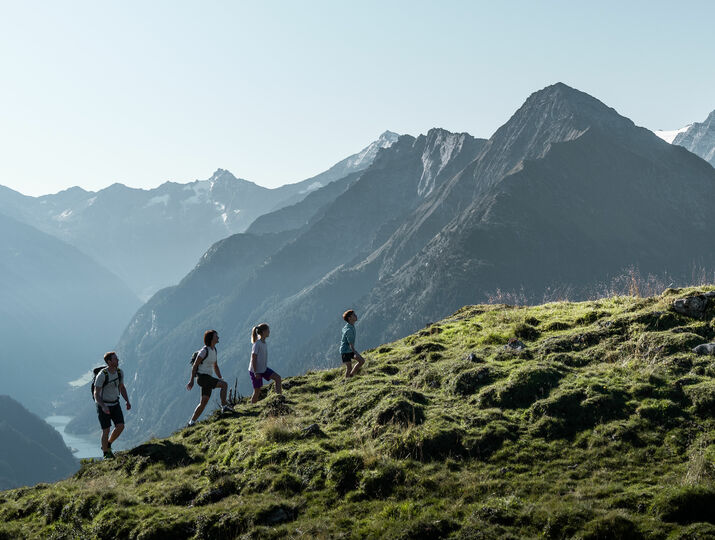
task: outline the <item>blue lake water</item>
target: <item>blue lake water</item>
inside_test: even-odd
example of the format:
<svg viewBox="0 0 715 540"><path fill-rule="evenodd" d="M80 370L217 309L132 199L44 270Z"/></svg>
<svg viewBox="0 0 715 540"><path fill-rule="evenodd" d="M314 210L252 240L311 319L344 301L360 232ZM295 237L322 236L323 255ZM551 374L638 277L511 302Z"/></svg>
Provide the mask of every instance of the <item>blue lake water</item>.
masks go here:
<svg viewBox="0 0 715 540"><path fill-rule="evenodd" d="M101 433L98 429L97 435L93 437L85 436L80 436L66 433L65 428L72 418L71 416L58 416L45 417L45 421L57 430L61 435L66 445L73 451L73 455L77 458L101 457L100 438Z"/></svg>

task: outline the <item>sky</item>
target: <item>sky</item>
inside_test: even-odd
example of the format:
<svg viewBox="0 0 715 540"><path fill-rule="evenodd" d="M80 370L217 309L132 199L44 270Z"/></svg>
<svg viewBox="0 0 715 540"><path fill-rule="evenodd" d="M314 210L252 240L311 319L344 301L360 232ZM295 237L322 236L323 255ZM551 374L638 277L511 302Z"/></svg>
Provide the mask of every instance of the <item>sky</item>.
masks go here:
<svg viewBox="0 0 715 540"><path fill-rule="evenodd" d="M703 119L715 108L715 39L711 26L715 16L715 1L512 1L330 0L74 1L0 0L0 184L33 197L78 185L92 192L118 182L134 187L153 188L166 181L185 182L209 178L218 167L268 188L307 179L369 144L385 130L416 135L437 127L487 138L508 119L532 92L559 81L591 94L640 125L652 129L675 129Z"/></svg>

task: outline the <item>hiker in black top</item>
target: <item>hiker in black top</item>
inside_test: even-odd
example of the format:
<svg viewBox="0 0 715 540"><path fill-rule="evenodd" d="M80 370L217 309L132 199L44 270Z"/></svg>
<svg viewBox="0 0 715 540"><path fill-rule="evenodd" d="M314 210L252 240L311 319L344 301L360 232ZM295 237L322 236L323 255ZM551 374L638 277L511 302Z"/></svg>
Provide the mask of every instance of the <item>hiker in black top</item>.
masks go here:
<svg viewBox="0 0 715 540"><path fill-rule="evenodd" d="M131 409L126 389L123 383L123 374L118 368L119 359L115 351L104 354L104 360L107 366L98 373L94 381L94 396L97 406L97 411L102 433L101 441L102 449L105 459L114 457L110 445L117 439L124 429L124 420L119 401L119 394L125 399L127 411ZM112 421L115 425L111 435L109 433Z"/></svg>

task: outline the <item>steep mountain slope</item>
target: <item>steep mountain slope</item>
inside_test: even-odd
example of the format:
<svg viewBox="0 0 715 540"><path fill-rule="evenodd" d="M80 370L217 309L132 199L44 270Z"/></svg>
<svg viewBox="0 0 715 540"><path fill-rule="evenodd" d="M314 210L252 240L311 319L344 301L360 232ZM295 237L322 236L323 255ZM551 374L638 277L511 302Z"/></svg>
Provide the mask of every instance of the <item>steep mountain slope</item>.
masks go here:
<svg viewBox="0 0 715 540"><path fill-rule="evenodd" d="M677 134L673 141L673 144L682 146L709 162L715 168L715 111L712 111L703 123L695 123L689 126L687 130Z"/></svg>
<svg viewBox="0 0 715 540"><path fill-rule="evenodd" d="M52 401L68 387L67 383L75 379L101 360L103 353L112 348L140 302L118 278L75 248L55 238L0 214L0 329L0 340L4 345L3 375L0 379L0 393L10 393L27 407L39 413L49 410Z"/></svg>
<svg viewBox="0 0 715 540"><path fill-rule="evenodd" d="M245 180L234 177L230 172L219 169L207 180L183 184L167 182L152 190L133 189L118 183L95 193L76 188L37 198L23 196L6 188L0 189L0 211L12 217L72 244L121 277L141 298L146 299L162 287L178 283L189 271L207 247L220 239L245 230L257 217L284 206L295 204L319 188L369 166L380 148L389 147L398 135L386 131L380 138L358 153L343 160L323 173L307 180L273 189L267 189Z"/></svg>
<svg viewBox="0 0 715 540"><path fill-rule="evenodd" d="M555 303L531 307L469 306L411 336L363 353L369 359L360 376L344 381L340 367L286 379L282 398L269 388L266 399L253 406L243 400L232 415L214 415L163 440L151 440L108 461L85 463L73 479L28 490L14 490L0 493L0 538L92 537L115 538L397 538L401 539L546 538L711 538L715 533L715 416L715 366L712 356L696 356L690 349L715 337L715 290L711 287L698 290L670 290L656 298L619 297L584 303ZM682 297L701 309L693 319L676 309Z"/></svg>
<svg viewBox="0 0 715 540"><path fill-rule="evenodd" d="M280 306L284 311L314 311L352 283L368 280L362 291L353 289L347 302L362 313L362 345L367 346L398 337L469 302L484 301L497 289L520 291L536 300L548 286L573 287L575 297L588 298L594 285L637 265L643 273L669 274L677 282L690 277L693 267L715 268L708 231L713 225L712 205L715 200L715 171L695 156L667 144L592 97L559 83L533 94L506 124L488 141L477 159L448 181L411 214L382 246L350 269L339 271L300 295L294 304ZM297 356L311 358L314 365L326 365L334 356L335 331L327 328L299 347ZM681 219L685 207L694 219Z"/></svg>
<svg viewBox="0 0 715 540"><path fill-rule="evenodd" d="M319 211L334 200L348 188L351 183L361 176L359 171L348 175L308 194L303 200L275 211L264 214L252 222L245 232L251 234L262 234L282 232L290 230L295 230L306 226Z"/></svg>
<svg viewBox="0 0 715 540"><path fill-rule="evenodd" d="M476 194L469 207L459 212L417 255L400 266L388 248L379 284L362 303L369 344L393 338L469 301L484 300L495 289L534 291L536 298L548 285L573 285L580 297L589 296L588 288L634 264L645 273L667 273L679 281L690 275L694 265L715 269L711 231L714 224L715 171L697 157L666 144L591 97L559 84L533 95L515 115L487 144L486 151L455 180L445 185L439 200L428 202L442 205L450 199L463 199L470 190ZM396 252L416 234L428 239L434 228L425 233L424 219L417 212L414 221L403 226L400 238L392 238ZM429 213L432 209L426 205L420 212ZM506 148L507 156L495 151ZM685 208L689 219L681 219ZM510 152L520 146L516 156ZM549 123L539 123L548 116Z"/></svg>
<svg viewBox="0 0 715 540"><path fill-rule="evenodd" d="M71 475L79 468L79 464L64 443L59 433L41 419L28 411L7 395L0 395L0 459L0 490L46 482L53 482Z"/></svg>

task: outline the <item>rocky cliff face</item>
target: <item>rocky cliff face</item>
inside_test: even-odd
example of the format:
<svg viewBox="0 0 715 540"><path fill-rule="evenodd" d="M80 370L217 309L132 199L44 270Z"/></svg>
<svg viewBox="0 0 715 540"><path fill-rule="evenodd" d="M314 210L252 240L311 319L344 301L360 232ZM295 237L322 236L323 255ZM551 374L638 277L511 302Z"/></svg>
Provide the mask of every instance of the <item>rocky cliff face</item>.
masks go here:
<svg viewBox="0 0 715 540"><path fill-rule="evenodd" d="M694 123L685 131L679 134L674 138L673 143L684 147L707 161L715 167L715 111L712 111L703 123Z"/></svg>

